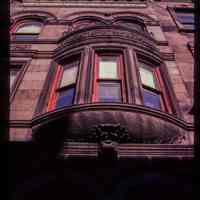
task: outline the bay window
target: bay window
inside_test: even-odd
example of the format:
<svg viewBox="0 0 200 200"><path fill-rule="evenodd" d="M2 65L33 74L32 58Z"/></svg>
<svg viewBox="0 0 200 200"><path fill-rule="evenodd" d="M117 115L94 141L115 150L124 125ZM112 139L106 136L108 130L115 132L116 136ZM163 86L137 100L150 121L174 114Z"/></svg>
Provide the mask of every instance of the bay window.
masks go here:
<svg viewBox="0 0 200 200"><path fill-rule="evenodd" d="M90 68L90 62L82 63L82 74L78 76L80 59L77 60L77 57L70 58L68 61L62 61L63 64L56 66L56 69L48 98L47 112L48 111L61 108L65 106L71 106L75 104L90 103L111 103L136 104L135 95L137 95L137 104L141 105L165 112L172 113L172 106L164 80L163 74L161 74L161 68L160 64L141 55L137 55L133 58L138 61L136 65L131 65L131 62L127 62L128 56L125 58L125 51L98 51L90 54L93 61Z"/></svg>

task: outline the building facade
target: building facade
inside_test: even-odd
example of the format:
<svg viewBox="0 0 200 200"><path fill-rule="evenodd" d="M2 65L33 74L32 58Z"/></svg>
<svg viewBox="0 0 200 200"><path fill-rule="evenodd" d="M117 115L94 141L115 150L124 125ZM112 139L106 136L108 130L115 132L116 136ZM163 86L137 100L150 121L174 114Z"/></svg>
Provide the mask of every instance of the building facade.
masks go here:
<svg viewBox="0 0 200 200"><path fill-rule="evenodd" d="M143 168L153 161L169 159L173 163L181 161L191 162L193 155L194 134L193 117L190 111L193 104L194 32L194 6L191 1L153 0L81 0L77 1L69 0L12 0L10 10L11 14L10 73L10 122L9 141L14 142L20 142L32 145L43 153L43 158L62 160L63 164L77 162L82 166L86 161L91 164L85 168L92 170L92 178L88 175L78 179L79 185L75 187L81 192L82 185L81 180L86 179L95 194L94 196L84 190L88 198L114 198L129 199L127 189L121 193L109 192L102 185L98 187L94 178L94 167L107 177L108 188L113 186L112 179L108 174L114 173L113 167L107 167L107 172L101 170L96 162L108 163L111 161L120 163L116 170L126 169L131 177L131 172L137 162L144 161ZM185 164L176 165L183 169L190 170ZM17 189L17 195L21 198L24 191ZM134 178L135 182L139 184L141 177ZM42 182L39 178L35 181L35 185ZM116 187L125 188L125 185L117 185ZM183 172L186 179L190 176ZM60 187L64 191L63 182ZM129 185L133 180L129 178ZM165 165L160 163L157 167ZM137 187L134 191L140 191ZM54 195L59 193L57 189ZM176 170L172 168L173 174ZM174 181L173 177L169 182ZM152 169L156 169L154 164ZM121 178L127 176L123 174Z"/></svg>

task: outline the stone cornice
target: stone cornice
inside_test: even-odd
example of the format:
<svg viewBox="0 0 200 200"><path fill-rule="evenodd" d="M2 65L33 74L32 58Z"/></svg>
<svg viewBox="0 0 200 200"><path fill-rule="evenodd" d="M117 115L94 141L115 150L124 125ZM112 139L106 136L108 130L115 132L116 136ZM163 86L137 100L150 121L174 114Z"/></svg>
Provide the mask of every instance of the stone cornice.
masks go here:
<svg viewBox="0 0 200 200"><path fill-rule="evenodd" d="M194 155L193 145L186 145L160 144L132 144L134 143L124 144L123 143L117 145L117 155L118 159L135 158L154 159L163 158L170 159L168 158L183 159L193 159ZM64 159L65 158L72 158L81 157L86 158L91 157L95 158L98 157L98 153L100 146L96 143L86 143L66 142L68 143L64 143L63 151L59 154L62 155Z"/></svg>
<svg viewBox="0 0 200 200"><path fill-rule="evenodd" d="M61 57L67 52L67 50L81 46L92 44L96 44L105 43L109 44L114 43L124 44L133 46L144 51L150 52L156 55L154 56L160 57L159 50L157 49L155 40L151 38L148 34L139 32L139 31L132 29L116 25L99 25L97 26L93 26L83 29L72 31L74 32L67 33L57 42L59 42L59 46L55 51L55 56L56 58Z"/></svg>
<svg viewBox="0 0 200 200"><path fill-rule="evenodd" d="M68 107L63 107L62 109L56 110L36 116L33 118L32 123L32 127L39 125L48 123L55 120L63 118L66 114L71 113L85 111L106 110L110 110L115 111L113 110L132 112L142 113L151 116L157 117L174 124L185 129L186 130L190 131L194 131L194 125L186 122L170 114L162 112L158 110L153 109L143 106L133 104L133 105L129 104L105 103L92 103L94 104L89 104L75 105Z"/></svg>
<svg viewBox="0 0 200 200"><path fill-rule="evenodd" d="M99 6L109 8L146 8L147 6L147 5L146 1L141 1L137 0L133 1L123 1L105 0L106 1L96 0L91 1L85 0L78 1L72 0L73 1L65 0L55 1L57 0L52 1L42 0L43 1L29 0L23 0L23 6L26 7L30 7L28 6L35 7L43 7L41 6L50 7L64 7L68 8L73 7L79 8L78 7L84 8L82 7L93 8Z"/></svg>

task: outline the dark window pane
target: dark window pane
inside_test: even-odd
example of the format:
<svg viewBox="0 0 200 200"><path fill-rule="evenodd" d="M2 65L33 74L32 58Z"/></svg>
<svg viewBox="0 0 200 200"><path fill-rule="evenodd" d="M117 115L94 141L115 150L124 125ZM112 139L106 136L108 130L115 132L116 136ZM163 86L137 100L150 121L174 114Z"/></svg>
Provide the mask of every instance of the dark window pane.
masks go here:
<svg viewBox="0 0 200 200"><path fill-rule="evenodd" d="M160 95L157 94L150 91L144 89L143 92L144 105L148 106L149 107L157 109L161 109Z"/></svg>
<svg viewBox="0 0 200 200"><path fill-rule="evenodd" d="M180 23L186 24L184 23L189 24L194 24L194 16L192 15L179 15L178 14L177 19Z"/></svg>
<svg viewBox="0 0 200 200"><path fill-rule="evenodd" d="M73 100L74 96L75 88L68 88L68 89L58 92L58 95L56 104L56 108L62 107L64 106L71 105L73 104Z"/></svg>
<svg viewBox="0 0 200 200"><path fill-rule="evenodd" d="M103 83L99 83L99 101L104 102L121 102L122 100L121 98L120 83L116 83L104 82Z"/></svg>
<svg viewBox="0 0 200 200"><path fill-rule="evenodd" d="M19 40L30 40L37 39L38 38L38 34L14 34L14 39Z"/></svg>

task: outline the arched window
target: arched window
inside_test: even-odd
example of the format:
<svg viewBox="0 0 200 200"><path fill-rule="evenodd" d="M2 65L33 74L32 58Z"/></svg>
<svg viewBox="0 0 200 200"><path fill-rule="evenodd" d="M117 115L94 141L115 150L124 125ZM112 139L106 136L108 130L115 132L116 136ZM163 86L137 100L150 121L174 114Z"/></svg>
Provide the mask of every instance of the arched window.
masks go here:
<svg viewBox="0 0 200 200"><path fill-rule="evenodd" d="M13 34L13 38L17 40L30 40L37 39L40 33L42 25L42 23L34 21L29 21L31 22L25 22L16 27L16 28Z"/></svg>
<svg viewBox="0 0 200 200"><path fill-rule="evenodd" d="M75 93L76 89L76 83L79 65L79 60L72 60L62 65L58 65L56 71L53 83L51 90L50 97L48 104L47 111L48 111L66 106L69 106L74 104Z"/></svg>

